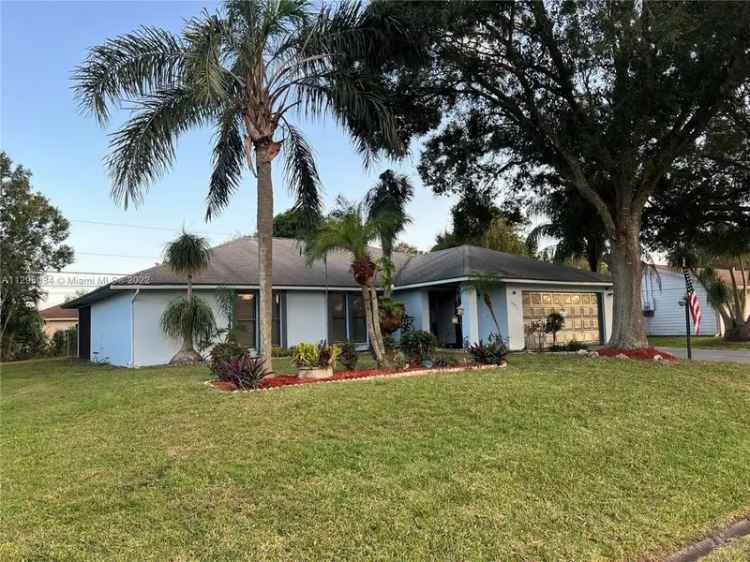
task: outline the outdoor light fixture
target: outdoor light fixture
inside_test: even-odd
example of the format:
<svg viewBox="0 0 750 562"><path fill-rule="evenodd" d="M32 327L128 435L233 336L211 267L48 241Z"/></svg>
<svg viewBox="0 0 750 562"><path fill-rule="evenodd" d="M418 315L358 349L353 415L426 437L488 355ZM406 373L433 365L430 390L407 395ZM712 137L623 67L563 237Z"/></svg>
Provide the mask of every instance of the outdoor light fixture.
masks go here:
<svg viewBox="0 0 750 562"><path fill-rule="evenodd" d="M463 316L464 312L464 309L462 305L459 305L456 309L456 313L459 317Z"/></svg>
<svg viewBox="0 0 750 562"><path fill-rule="evenodd" d="M239 296L240 300L249 301L253 300L254 296L253 294L240 294Z"/></svg>

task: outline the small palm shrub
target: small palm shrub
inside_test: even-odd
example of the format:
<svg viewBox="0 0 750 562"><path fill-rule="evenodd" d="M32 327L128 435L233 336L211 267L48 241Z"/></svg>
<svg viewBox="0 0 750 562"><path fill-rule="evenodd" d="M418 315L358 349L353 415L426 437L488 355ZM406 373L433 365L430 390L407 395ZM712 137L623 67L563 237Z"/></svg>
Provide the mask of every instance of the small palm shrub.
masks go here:
<svg viewBox="0 0 750 562"><path fill-rule="evenodd" d="M553 345L556 345L556 336L559 331L564 327L565 323L565 319L560 313L556 312L551 312L546 318L544 329L544 333L552 333L553 337Z"/></svg>
<svg viewBox="0 0 750 562"><path fill-rule="evenodd" d="M341 362L347 370L352 370L356 369L359 357L356 348L354 344L350 342L345 342L341 347Z"/></svg>
<svg viewBox="0 0 750 562"><path fill-rule="evenodd" d="M407 356L410 359L420 362L431 355L437 346L437 340L434 335L429 332L421 330L411 330L402 334L400 340L400 345L401 349Z"/></svg>
<svg viewBox="0 0 750 562"><path fill-rule="evenodd" d="M250 390L258 387L263 378L267 375L267 371L264 360L260 357L252 357L248 354L221 361L217 366L217 376L219 380L233 383L238 390Z"/></svg>

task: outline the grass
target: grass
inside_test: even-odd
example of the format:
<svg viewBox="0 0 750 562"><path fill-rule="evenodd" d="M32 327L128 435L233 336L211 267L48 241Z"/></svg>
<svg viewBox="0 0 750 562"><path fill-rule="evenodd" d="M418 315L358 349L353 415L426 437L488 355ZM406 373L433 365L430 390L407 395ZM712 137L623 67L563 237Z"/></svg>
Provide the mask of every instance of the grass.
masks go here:
<svg viewBox="0 0 750 562"><path fill-rule="evenodd" d="M150 368L128 370L50 360L2 366L0 477L3 491L0 560L274 561L325 560L653 560L680 548L750 509L750 424L750 374L744 365L698 363L667 366L644 362L521 355L503 370L316 385L245 394L220 393L201 383L209 376L204 368Z"/></svg>
<svg viewBox="0 0 750 562"><path fill-rule="evenodd" d="M700 336L696 337L692 337L692 345L696 348L738 350L740 351L745 350L750 351L750 341L725 341L722 337L706 336ZM686 338L683 336L652 336L648 338L649 343L655 347L686 347Z"/></svg>

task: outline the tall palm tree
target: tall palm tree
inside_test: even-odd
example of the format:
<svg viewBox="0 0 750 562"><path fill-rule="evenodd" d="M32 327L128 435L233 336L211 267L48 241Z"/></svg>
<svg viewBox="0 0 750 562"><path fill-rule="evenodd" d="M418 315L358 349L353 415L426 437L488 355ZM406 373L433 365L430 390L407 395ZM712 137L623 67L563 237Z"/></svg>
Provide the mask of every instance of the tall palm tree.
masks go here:
<svg viewBox="0 0 750 562"><path fill-rule="evenodd" d="M382 173L379 177L379 182L368 191L365 200L368 212L368 217L376 222L380 216L386 216L387 220L379 221L381 228L379 236L383 253L384 291L384 298L390 298L392 290L391 278L393 270L392 251L397 236L411 220L406 211L406 206L412 199L414 195L414 189L407 176L398 174L389 169Z"/></svg>
<svg viewBox="0 0 750 562"><path fill-rule="evenodd" d="M164 263L177 274L186 275L187 285L187 298L174 300L163 313L161 323L163 331L169 335L182 338L182 347L169 362L173 364L179 364L199 362L203 358L195 351L193 338L211 334L215 325L213 314L209 305L200 299L193 296L192 283L193 275L206 269L210 261L210 254L207 239L184 231L178 238L167 244L164 254L165 258Z"/></svg>
<svg viewBox="0 0 750 562"><path fill-rule="evenodd" d="M391 215L382 213L374 217L369 216L363 204L353 204L340 197L337 200L338 208L325 219L306 245L306 255L309 262L324 258L330 253L336 251L349 251L352 255L351 271L356 282L361 288L365 312L367 330L374 357L379 366L384 365L387 361L380 324L380 316L377 295L374 283L376 271L376 267L370 252L370 244L379 237L382 229L392 225L386 224L397 220Z"/></svg>
<svg viewBox="0 0 750 562"><path fill-rule="evenodd" d="M347 71L346 61L363 53L371 57L383 42L372 40L360 3L345 2L323 7L313 14L307 0L227 0L221 9L189 20L179 37L159 28L144 27L95 47L75 73L75 92L84 109L94 114L102 126L108 122L110 107L128 104L138 111L113 135L107 164L113 179L112 196L127 207L128 201L141 202L147 187L174 163L176 138L187 130L209 124L214 126L213 171L209 183L207 221L224 208L239 186L244 165L257 177L257 215L261 350L267 366L271 368L272 324L272 232L273 210L272 162L283 149L287 182L297 197L297 205L312 221L320 212L320 181L311 149L298 128L290 122L292 114L302 117L331 116L352 133L356 148L368 159L374 154L366 137L369 131L380 130L394 153L404 153L391 116L379 98L369 92L361 75Z"/></svg>

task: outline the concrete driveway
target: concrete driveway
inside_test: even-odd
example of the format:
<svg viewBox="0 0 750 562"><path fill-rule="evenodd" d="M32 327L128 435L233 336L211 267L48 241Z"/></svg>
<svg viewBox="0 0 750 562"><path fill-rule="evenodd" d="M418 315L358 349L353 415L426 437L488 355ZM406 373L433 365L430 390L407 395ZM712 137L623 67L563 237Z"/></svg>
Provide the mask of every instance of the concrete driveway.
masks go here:
<svg viewBox="0 0 750 562"><path fill-rule="evenodd" d="M692 349L693 360L724 362L750 363L750 351L710 349ZM687 358L687 351L684 347L680 348L657 346L657 349L663 350L681 358Z"/></svg>

